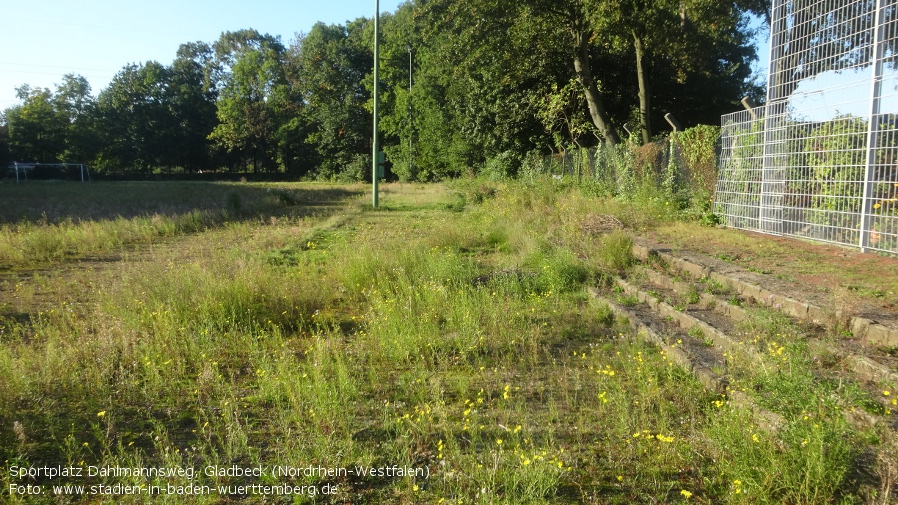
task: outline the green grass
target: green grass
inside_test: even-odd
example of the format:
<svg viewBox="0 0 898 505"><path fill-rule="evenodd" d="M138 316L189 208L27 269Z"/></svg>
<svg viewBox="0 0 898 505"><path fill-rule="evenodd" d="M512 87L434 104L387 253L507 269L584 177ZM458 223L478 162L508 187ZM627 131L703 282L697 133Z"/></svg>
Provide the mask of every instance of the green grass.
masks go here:
<svg viewBox="0 0 898 505"><path fill-rule="evenodd" d="M10 503L55 503L50 496L34 499L8 493L11 466L98 465L197 469L197 477L102 477L92 483L146 485L293 484L338 487L337 495L316 497L315 503L818 503L862 501L867 488L847 477L858 456L844 447L859 436L834 415L814 417L822 427L818 435L797 420L782 434L759 431L740 409L731 410L654 347L617 325L609 308L590 304L584 287L602 283L633 260L626 251L633 229L591 235L582 233L582 218L587 212L612 214L633 225L649 226L665 203L652 200L643 214L616 201L595 200L570 190L475 182L451 189L440 186L386 185L382 210L371 210L364 196L315 215L307 201L333 201L330 188L284 185L277 190L299 197L269 199L265 185L240 194L241 217L184 232L177 242L95 268L85 280L62 269L44 275L40 290L32 279L18 281L16 304L0 307L0 431L0 492ZM205 466L287 465L332 468L399 466L428 472L429 476L362 477L309 475L253 478L202 475ZM803 388L808 403L820 386L804 374L807 364L796 359L796 374L757 379L779 399ZM84 503L220 503L222 497L215 495L83 498ZM249 503L293 502L289 497L246 496ZM74 224L41 224L52 237ZM115 250L86 240L84 250ZM793 472L788 479L774 480L774 472ZM135 227L144 217L121 218ZM255 215L246 209L282 210ZM47 491L50 480L36 479Z"/></svg>
<svg viewBox="0 0 898 505"><path fill-rule="evenodd" d="M324 211L348 197L358 194L360 188L320 186L294 187L277 184L177 183L107 183L85 184L32 182L28 184L0 184L0 198L5 203L0 213L0 268L21 268L88 256L109 254L128 245L145 244L167 238L194 233L229 223L256 220L261 223L275 223L280 219L290 219Z"/></svg>

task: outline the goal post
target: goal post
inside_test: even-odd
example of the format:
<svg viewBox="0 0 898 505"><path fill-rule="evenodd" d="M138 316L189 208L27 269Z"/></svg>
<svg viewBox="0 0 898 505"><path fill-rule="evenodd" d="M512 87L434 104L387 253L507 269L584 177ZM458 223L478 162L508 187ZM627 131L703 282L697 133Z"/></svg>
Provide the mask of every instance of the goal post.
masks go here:
<svg viewBox="0 0 898 505"><path fill-rule="evenodd" d="M31 162L24 163L18 162L13 162L8 165L8 175L15 177L16 183L38 179L51 180L55 179L72 180L84 182L91 182L89 169L88 165L81 163L53 163Z"/></svg>

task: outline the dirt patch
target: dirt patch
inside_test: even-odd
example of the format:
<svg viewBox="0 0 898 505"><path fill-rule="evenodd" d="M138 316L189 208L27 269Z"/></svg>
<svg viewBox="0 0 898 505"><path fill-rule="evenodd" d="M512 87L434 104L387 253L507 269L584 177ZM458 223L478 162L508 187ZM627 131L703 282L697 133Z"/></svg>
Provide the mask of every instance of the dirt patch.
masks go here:
<svg viewBox="0 0 898 505"><path fill-rule="evenodd" d="M623 228L625 226L617 218L612 215L589 213L582 217L581 229L584 234L591 235L600 235L607 232Z"/></svg>

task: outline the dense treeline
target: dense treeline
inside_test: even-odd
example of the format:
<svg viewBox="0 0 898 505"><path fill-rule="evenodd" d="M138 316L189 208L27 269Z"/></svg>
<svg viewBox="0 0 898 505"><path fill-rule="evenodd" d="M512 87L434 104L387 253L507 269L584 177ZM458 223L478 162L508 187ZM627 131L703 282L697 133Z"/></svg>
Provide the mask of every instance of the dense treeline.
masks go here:
<svg viewBox="0 0 898 505"><path fill-rule="evenodd" d="M663 113L671 112L686 125L717 122L721 113L734 109L742 96L759 92L750 82L750 62L756 57L748 24L750 14L764 15L766 2L744 0L729 4L715 0L525 0L510 3L497 0L415 0L381 17L381 99L383 143L394 175L405 180L431 180L452 176L496 158L511 164L533 150L547 153L569 146L611 145L626 140L644 144L664 131ZM169 66L155 61L126 65L96 97L83 77L67 74L54 90L22 86L16 90L22 103L6 109L0 117L0 161L80 162L110 174L189 173L205 170L280 172L299 177L364 179L370 168L372 129L373 19L360 18L342 25L318 24L286 45L279 38L252 30L223 33L218 41L184 43Z"/></svg>

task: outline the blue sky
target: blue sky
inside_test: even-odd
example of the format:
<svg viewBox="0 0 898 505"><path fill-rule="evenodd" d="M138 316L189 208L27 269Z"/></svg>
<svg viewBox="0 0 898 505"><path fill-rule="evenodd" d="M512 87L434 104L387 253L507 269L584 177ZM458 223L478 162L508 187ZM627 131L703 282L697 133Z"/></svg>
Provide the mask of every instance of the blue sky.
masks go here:
<svg viewBox="0 0 898 505"><path fill-rule="evenodd" d="M195 41L214 42L222 32L250 28L273 35L280 35L284 44L289 43L297 32L308 32L317 21L336 24L360 17L374 17L375 0L157 0L138 2L130 0L37 0L3 2L0 17L3 21L3 39L0 43L0 111L16 103L15 88L23 84L54 89L65 73L76 73L88 78L95 95L107 86L112 77L127 64L155 60L167 65L171 63L180 44ZM381 12L394 12L404 0L379 0Z"/></svg>
<svg viewBox="0 0 898 505"><path fill-rule="evenodd" d="M222 32L250 28L281 37L285 44L290 42L298 32L308 32L317 21L334 24L361 17L373 17L375 0L159 0L136 2L129 0L37 0L29 2L5 1L2 8L3 40L0 44L0 111L17 103L15 88L23 84L54 90L64 74L75 73L87 78L95 95L107 86L112 77L127 64L156 60L163 64L171 64L181 43L196 41L214 42ZM381 12L393 12L405 0L380 0ZM767 45L759 48L760 61L756 66L766 71Z"/></svg>
<svg viewBox="0 0 898 505"><path fill-rule="evenodd" d="M793 92L788 102L788 108L791 119L798 121L821 122L845 115L866 116L870 113L872 68L869 64L852 70L834 71L827 71L801 81ZM887 64L883 69L880 106L879 113L892 114L898 113L898 69ZM755 65L756 69L766 77L769 66L769 32L766 28L761 30L757 41L759 61ZM755 19L751 26L756 28L764 23L759 19Z"/></svg>

